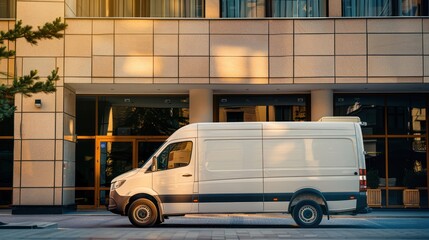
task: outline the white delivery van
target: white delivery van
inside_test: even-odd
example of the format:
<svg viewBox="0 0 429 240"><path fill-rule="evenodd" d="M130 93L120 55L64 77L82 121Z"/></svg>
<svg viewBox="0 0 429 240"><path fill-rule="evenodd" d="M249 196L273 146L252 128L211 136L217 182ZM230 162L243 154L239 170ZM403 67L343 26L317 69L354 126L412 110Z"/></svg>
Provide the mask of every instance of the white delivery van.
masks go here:
<svg viewBox="0 0 429 240"><path fill-rule="evenodd" d="M171 135L147 163L141 168L132 170L117 177L112 181L108 209L112 212L128 216L132 224L139 227L151 226L163 222L168 216L205 213L290 213L300 227L313 227L319 225L324 215L343 214L356 214L367 208L366 199L366 184L364 152L362 135L359 123L353 122L334 122L326 122L285 122L201 123L191 124L181 128Z"/></svg>

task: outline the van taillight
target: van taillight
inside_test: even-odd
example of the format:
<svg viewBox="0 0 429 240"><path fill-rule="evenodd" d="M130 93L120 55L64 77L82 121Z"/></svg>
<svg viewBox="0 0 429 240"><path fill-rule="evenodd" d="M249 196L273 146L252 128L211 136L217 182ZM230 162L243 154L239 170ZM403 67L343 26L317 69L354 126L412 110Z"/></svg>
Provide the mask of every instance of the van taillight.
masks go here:
<svg viewBox="0 0 429 240"><path fill-rule="evenodd" d="M366 169L359 169L359 188L360 192L366 192L367 190L367 186L366 173Z"/></svg>

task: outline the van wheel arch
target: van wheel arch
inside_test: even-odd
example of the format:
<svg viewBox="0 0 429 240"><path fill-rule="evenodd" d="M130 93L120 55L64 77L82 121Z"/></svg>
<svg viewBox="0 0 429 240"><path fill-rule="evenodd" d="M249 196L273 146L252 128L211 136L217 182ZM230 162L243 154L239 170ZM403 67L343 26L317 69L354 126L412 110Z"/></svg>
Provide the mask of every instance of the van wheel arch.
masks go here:
<svg viewBox="0 0 429 240"><path fill-rule="evenodd" d="M130 207L132 204L134 202L139 199L147 199L149 200L155 205L158 212L158 216L157 223L161 223L164 222L163 212L162 212L159 199L156 198L148 194L140 193L141 194L137 194L131 197L125 209L124 215L128 215Z"/></svg>
<svg viewBox="0 0 429 240"><path fill-rule="evenodd" d="M319 204L321 208L324 215L327 215L329 221L330 217L329 212L329 208L327 202L325 198L321 192L317 190L309 188L305 188L307 189L302 189L294 193L291 198L288 209L288 212L292 214L294 207L301 201L307 200L311 200Z"/></svg>

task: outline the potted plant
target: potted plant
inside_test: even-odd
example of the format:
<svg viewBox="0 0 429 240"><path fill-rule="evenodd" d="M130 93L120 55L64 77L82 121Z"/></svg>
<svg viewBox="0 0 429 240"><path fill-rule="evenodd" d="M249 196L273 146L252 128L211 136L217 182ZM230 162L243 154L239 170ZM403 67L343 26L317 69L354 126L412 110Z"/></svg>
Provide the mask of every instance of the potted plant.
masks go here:
<svg viewBox="0 0 429 240"><path fill-rule="evenodd" d="M368 206L373 207L381 207L381 189L378 188L379 186L380 179L378 174L378 170L373 169L369 169L371 170L368 170L366 176L368 189L367 190L367 202Z"/></svg>
<svg viewBox="0 0 429 240"><path fill-rule="evenodd" d="M403 181L403 183L406 188L403 192L403 203L405 208L412 207L420 207L420 199L419 190L415 188L418 186L420 177L419 176L419 175L423 175L419 172L415 172L414 170L406 169L405 170Z"/></svg>

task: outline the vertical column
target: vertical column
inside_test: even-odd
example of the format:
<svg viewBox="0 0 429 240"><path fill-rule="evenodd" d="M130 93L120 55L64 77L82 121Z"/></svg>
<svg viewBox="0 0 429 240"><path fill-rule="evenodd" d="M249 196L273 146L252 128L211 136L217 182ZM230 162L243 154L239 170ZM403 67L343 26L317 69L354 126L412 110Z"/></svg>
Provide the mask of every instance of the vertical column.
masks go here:
<svg viewBox="0 0 429 240"><path fill-rule="evenodd" d="M344 0L329 0L328 3L329 4L328 8L328 12L329 16L327 17L341 17L342 15L342 1Z"/></svg>
<svg viewBox="0 0 429 240"><path fill-rule="evenodd" d="M63 79L64 73L63 65L64 51L64 39L44 40L39 41L38 45L32 45L21 39L17 43L16 66L17 76L27 75L32 70L38 70L39 76L44 80L54 68L58 68L61 80L56 83L57 92L49 94L40 93L28 98L17 94L15 101L18 109L15 115L14 146L14 173L12 214L29 213L62 213L67 206L74 206L74 192L75 126L75 94L73 90L64 85ZM17 19L21 19L26 24L36 27L52 21L59 17L64 18L64 1L25 1L17 0Z"/></svg>
<svg viewBox="0 0 429 240"><path fill-rule="evenodd" d="M213 91L210 89L191 89L189 94L190 98L190 123L207 122L213 122Z"/></svg>
<svg viewBox="0 0 429 240"><path fill-rule="evenodd" d="M329 90L315 90L311 91L311 120L313 121L317 121L321 118L325 116L333 116L333 91L328 89Z"/></svg>
<svg viewBox="0 0 429 240"><path fill-rule="evenodd" d="M205 3L205 17L208 18L220 18L220 4L221 0L206 0Z"/></svg>

